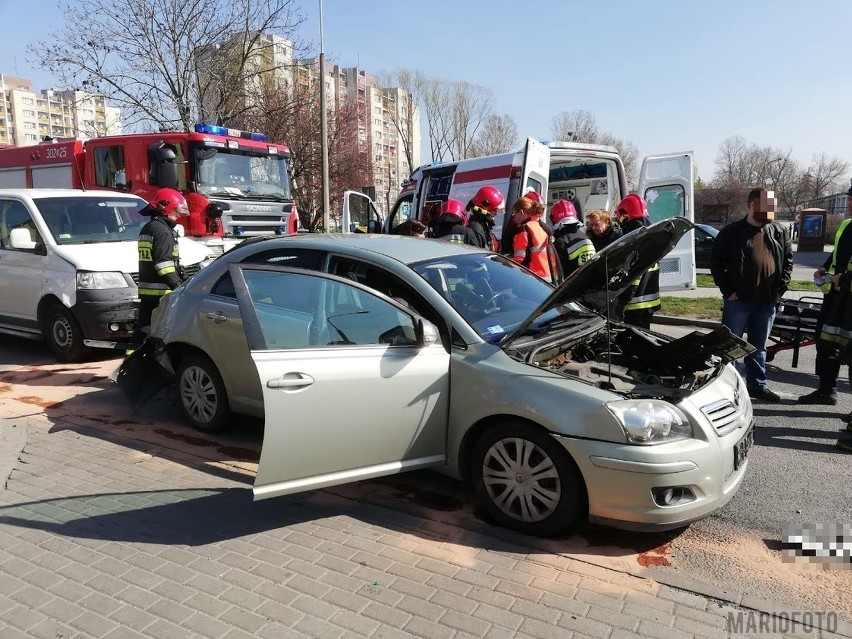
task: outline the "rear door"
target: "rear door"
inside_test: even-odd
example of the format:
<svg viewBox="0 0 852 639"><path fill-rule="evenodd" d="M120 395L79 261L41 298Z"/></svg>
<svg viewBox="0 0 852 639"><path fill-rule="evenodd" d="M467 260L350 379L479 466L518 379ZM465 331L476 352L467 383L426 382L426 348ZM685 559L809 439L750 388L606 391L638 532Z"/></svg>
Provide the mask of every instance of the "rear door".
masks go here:
<svg viewBox="0 0 852 639"><path fill-rule="evenodd" d="M694 200L693 155L691 151L645 157L641 167L639 181L639 193L647 202L649 214L652 223L675 217L682 217L694 223ZM672 250L660 262L660 290L695 289L695 260L693 231L684 236Z"/></svg>
<svg viewBox="0 0 852 639"><path fill-rule="evenodd" d="M519 198L531 189L540 194L546 202L550 165L550 149L533 138L527 138L525 146L520 187ZM507 208L511 207L512 202L507 202Z"/></svg>
<svg viewBox="0 0 852 639"><path fill-rule="evenodd" d="M347 233L382 233L383 219L375 204L366 194L354 191L345 191L344 196L343 209L340 232Z"/></svg>
<svg viewBox="0 0 852 639"><path fill-rule="evenodd" d="M449 355L440 342L426 343L418 333L417 320L406 308L357 283L327 274L263 265L238 264L230 266L251 355L262 385L265 414L264 440L254 490L256 500L422 468L445 464L449 390ZM297 313L279 304L296 289L306 305Z"/></svg>

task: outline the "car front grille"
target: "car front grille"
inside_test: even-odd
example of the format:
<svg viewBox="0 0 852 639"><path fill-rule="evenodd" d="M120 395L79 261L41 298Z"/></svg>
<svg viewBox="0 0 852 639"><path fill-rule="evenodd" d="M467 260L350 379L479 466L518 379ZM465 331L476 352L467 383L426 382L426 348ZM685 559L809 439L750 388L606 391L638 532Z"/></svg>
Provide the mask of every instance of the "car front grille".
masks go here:
<svg viewBox="0 0 852 639"><path fill-rule="evenodd" d="M718 435L722 436L738 428L743 425L744 413L744 402L741 398L741 394L745 392L738 383L732 394L732 398L727 398L716 401L701 407L701 411L710 421Z"/></svg>

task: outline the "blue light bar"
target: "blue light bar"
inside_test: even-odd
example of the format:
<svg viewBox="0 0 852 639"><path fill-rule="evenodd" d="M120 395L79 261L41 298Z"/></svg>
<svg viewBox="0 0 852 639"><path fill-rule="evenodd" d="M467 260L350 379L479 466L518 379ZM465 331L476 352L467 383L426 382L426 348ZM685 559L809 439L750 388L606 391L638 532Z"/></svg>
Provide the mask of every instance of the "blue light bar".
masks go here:
<svg viewBox="0 0 852 639"><path fill-rule="evenodd" d="M236 226L234 230L235 235L239 236L243 234L245 230L243 226Z"/></svg>
<svg viewBox="0 0 852 639"><path fill-rule="evenodd" d="M195 125L194 130L197 133L217 135L247 139L255 141L267 141L267 136L261 133L238 130L210 124L200 123Z"/></svg>

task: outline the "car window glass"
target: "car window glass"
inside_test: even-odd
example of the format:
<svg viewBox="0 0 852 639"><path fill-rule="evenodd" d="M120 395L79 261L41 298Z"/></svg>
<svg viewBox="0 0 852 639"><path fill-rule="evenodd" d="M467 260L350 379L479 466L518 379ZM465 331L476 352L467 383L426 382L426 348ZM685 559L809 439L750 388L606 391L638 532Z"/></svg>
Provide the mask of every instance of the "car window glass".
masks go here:
<svg viewBox="0 0 852 639"><path fill-rule="evenodd" d="M335 346L374 345L411 346L417 344L413 318L386 301L363 289L309 274L244 269L243 273L257 316L266 350Z"/></svg>
<svg viewBox="0 0 852 639"><path fill-rule="evenodd" d="M683 187L679 185L665 185L654 187L646 190L645 197L647 203L649 216L652 223L675 217L681 217L685 215L685 195Z"/></svg>
<svg viewBox="0 0 852 639"><path fill-rule="evenodd" d="M0 200L0 248L5 249L12 249L10 239L11 231L17 228L25 228L30 232L30 241L40 242L41 238L36 229L34 221L24 204L16 200L8 200L4 201Z"/></svg>
<svg viewBox="0 0 852 639"><path fill-rule="evenodd" d="M211 290L211 294L225 297L233 299L236 299L236 294L232 278L229 273L226 272L214 285Z"/></svg>

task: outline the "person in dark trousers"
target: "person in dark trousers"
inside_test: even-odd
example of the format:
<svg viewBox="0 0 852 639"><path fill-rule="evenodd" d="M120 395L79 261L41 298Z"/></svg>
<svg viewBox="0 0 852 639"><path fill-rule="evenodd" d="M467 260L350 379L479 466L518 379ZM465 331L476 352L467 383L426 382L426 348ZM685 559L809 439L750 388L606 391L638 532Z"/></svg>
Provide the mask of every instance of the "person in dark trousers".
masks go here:
<svg viewBox="0 0 852 639"><path fill-rule="evenodd" d="M140 300L139 311L133 337L134 346L140 345L149 332L152 313L162 298L180 285L182 281L177 235L175 227L180 216L189 214L186 201L181 193L173 189L165 188L159 190L143 212L152 218L142 227L138 240L138 255L139 275L138 292Z"/></svg>
<svg viewBox="0 0 852 639"><path fill-rule="evenodd" d="M492 230L495 224L495 214L503 206L504 200L502 193L496 188L491 186L481 187L468 204L466 210L468 214L467 226L472 235L472 245L493 251Z"/></svg>
<svg viewBox="0 0 852 639"><path fill-rule="evenodd" d="M847 270L852 254L852 194L852 186L847 193L847 216L843 221L835 234L833 250L824 263L814 274L814 282L826 280L822 286L825 294L816 325L816 352L815 373L819 379L819 384L817 389L798 398L798 402L803 404L837 405L837 381L841 366L841 346L838 336L833 335L830 331L823 333L823 326L827 317L835 311L834 307L839 299L839 284L843 275ZM848 416L852 421L852 413Z"/></svg>
<svg viewBox="0 0 852 639"><path fill-rule="evenodd" d="M724 227L715 239L711 256L711 274L724 299L722 323L739 337L748 334L747 341L756 349L745 358L747 390L751 398L772 402L780 401L780 396L768 387L766 375L766 344L774 318L777 304L789 286L793 267L792 244L786 228L774 221L775 203L774 193L764 188L755 188L748 194L748 212L747 216Z"/></svg>
<svg viewBox="0 0 852 639"><path fill-rule="evenodd" d="M553 245L560 264L563 278L567 277L595 255L595 249L593 244L586 234L578 218L576 210L572 202L565 200L559 200L551 206L550 216L553 232Z"/></svg>
<svg viewBox="0 0 852 639"><path fill-rule="evenodd" d="M639 278L633 282L631 286L625 294L627 300L624 312L624 322L649 330L654 313L660 309L661 305L659 282L660 268L659 263L655 263ZM627 195L616 207L616 213L623 235L650 225L646 201L637 194L632 193Z"/></svg>
<svg viewBox="0 0 852 639"><path fill-rule="evenodd" d="M475 245L475 239L472 231L464 225L465 217L464 206L458 200L450 198L442 204L440 213L432 229L432 237L434 238L461 244L468 244Z"/></svg>

